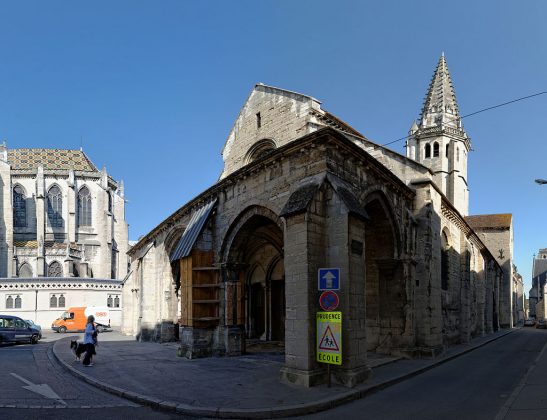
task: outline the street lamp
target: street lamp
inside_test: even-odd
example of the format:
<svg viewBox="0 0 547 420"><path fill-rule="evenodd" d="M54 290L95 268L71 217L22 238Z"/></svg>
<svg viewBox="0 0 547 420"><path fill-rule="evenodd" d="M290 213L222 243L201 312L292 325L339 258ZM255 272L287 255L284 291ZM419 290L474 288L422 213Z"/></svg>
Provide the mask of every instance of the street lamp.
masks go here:
<svg viewBox="0 0 547 420"><path fill-rule="evenodd" d="M543 179L535 179L535 181L536 183L541 185L546 184L547 184L547 180Z"/></svg>

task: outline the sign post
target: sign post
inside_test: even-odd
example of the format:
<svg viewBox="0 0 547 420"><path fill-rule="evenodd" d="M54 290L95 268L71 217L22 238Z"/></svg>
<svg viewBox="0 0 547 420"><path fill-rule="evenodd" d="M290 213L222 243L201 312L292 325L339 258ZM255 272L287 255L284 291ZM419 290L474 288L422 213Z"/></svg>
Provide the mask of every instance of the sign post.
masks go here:
<svg viewBox="0 0 547 420"><path fill-rule="evenodd" d="M342 312L317 312L316 318L317 326L317 346L316 353L318 362L327 364L328 385L330 388L330 364L341 365L342 363Z"/></svg>

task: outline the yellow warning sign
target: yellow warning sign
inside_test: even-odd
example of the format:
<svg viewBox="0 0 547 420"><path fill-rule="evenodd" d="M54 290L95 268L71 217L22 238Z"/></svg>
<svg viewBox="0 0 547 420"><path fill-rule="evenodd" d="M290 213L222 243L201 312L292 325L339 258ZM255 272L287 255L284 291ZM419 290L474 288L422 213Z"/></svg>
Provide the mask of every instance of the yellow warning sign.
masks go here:
<svg viewBox="0 0 547 420"><path fill-rule="evenodd" d="M342 365L342 344L341 340L342 330L342 312L318 312L316 317L317 325L317 347L316 351L317 355L317 361L323 363Z"/></svg>

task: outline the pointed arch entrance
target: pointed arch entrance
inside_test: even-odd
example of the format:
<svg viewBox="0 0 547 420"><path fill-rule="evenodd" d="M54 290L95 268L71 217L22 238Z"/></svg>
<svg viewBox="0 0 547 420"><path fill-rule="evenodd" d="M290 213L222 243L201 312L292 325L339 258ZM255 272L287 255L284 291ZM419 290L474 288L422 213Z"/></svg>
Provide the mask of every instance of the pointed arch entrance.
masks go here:
<svg viewBox="0 0 547 420"><path fill-rule="evenodd" d="M234 224L227 236L224 247L225 265L234 277L238 279L241 296L238 310L244 331L245 338L251 343L264 342L278 342L277 348L282 348L285 338L285 289L283 247L283 233L281 221L274 213L264 207L252 207L244 212ZM247 346L248 351L253 347Z"/></svg>
<svg viewBox="0 0 547 420"><path fill-rule="evenodd" d="M365 230L366 297L366 317L367 351L390 354L399 345L405 326L405 318L406 292L402 265L398 258L398 251L399 247L397 229L392 211L387 200L381 192L369 194L366 201L365 209L370 218Z"/></svg>

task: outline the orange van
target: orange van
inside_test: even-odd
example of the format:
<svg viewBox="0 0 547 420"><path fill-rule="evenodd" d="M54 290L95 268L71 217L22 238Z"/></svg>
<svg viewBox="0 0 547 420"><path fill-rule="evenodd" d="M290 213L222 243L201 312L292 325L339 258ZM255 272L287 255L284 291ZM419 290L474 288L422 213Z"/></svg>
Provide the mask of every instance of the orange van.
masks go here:
<svg viewBox="0 0 547 420"><path fill-rule="evenodd" d="M60 333L71 332L81 332L85 331L88 315L94 315L96 327L98 332L102 332L110 329L110 313L108 308L94 307L72 307L62 313L60 317L53 321L51 326L52 330Z"/></svg>

